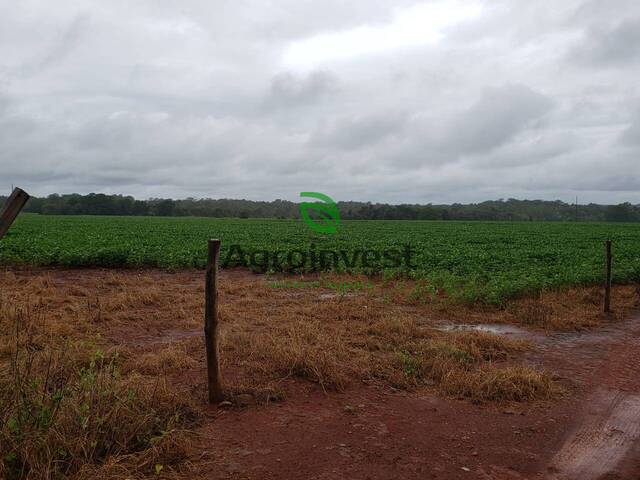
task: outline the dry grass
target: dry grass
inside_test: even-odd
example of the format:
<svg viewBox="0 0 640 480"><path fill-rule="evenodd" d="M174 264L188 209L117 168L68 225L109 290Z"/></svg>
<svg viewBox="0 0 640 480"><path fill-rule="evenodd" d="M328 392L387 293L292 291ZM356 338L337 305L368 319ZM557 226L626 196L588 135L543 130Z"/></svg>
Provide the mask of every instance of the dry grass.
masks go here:
<svg viewBox="0 0 640 480"><path fill-rule="evenodd" d="M498 335L482 332L443 332L422 328L409 318L401 319L388 317L372 322L353 322L349 324L328 326L319 322L298 322L277 328L268 333L248 330L234 331L225 338L225 352L248 370L256 373L253 380L273 382L289 377L303 378L318 383L325 389L341 390L354 381L390 385L396 388L407 389L433 385L445 393L481 401L521 401L551 398L558 393L547 374L526 366L514 366L506 363L531 346L527 342L507 339Z"/></svg>
<svg viewBox="0 0 640 480"><path fill-rule="evenodd" d="M615 285L612 290L613 314L607 315L603 313L604 292L601 286L583 286L542 292L529 297L512 299L502 307L478 304L470 305L450 298L422 281L413 282L400 280L395 282L382 282L375 294L383 297L391 305L397 304L411 305L432 315L437 315L456 322L469 323L509 323L542 328L549 331L576 331L592 329L611 321L620 321L640 307L640 287L636 285Z"/></svg>
<svg viewBox="0 0 640 480"><path fill-rule="evenodd" d="M179 470L189 448L190 436L182 431L193 417L193 404L204 403L204 350L201 336L203 312L202 276L200 272L70 271L0 273L0 402L1 478L125 478ZM324 288L273 289L263 277L224 271L221 289L222 359L229 399L240 405L281 400L286 392L287 379L301 379L316 383L326 391L341 391L360 383L403 389L432 388L444 394L480 402L526 401L551 398L561 393L548 374L518 363L519 356L533 345L490 333L436 330L434 325L444 323L514 323L550 330L574 330L594 327L605 321L616 321L639 304L636 287L614 287L614 304L618 312L609 319L600 313L601 291L596 288L576 288L511 302L504 308L455 304L427 286L406 281L373 281L373 287L338 295ZM366 282L360 277L329 277L328 281Z"/></svg>
<svg viewBox="0 0 640 480"><path fill-rule="evenodd" d="M153 376L163 375L171 372L188 370L196 367L198 363L188 352L186 345L183 343L176 343L160 349L143 353L139 355L135 352L130 350L122 350L123 355L126 359L123 364L121 369L123 373L136 372L144 375Z"/></svg>
<svg viewBox="0 0 640 480"><path fill-rule="evenodd" d="M505 322L544 328L553 331L571 331L592 329L610 321L620 321L631 312L640 306L640 292L635 285L615 286L612 292L612 304L615 310L612 315L604 315L603 310L603 297L602 288L596 287L578 287L556 291L545 292L534 297L515 300L507 305L503 317Z"/></svg>
<svg viewBox="0 0 640 480"><path fill-rule="evenodd" d="M168 474L188 477L188 460L193 435L182 430L194 420L194 408L205 403L205 357L202 339L203 285L201 272L166 273L154 271L56 270L50 272L10 271L0 274L0 478L133 478ZM426 388L476 402L519 402L552 398L561 393L548 374L517 362L531 344L480 331L441 331L433 327L443 323L514 323L545 330L576 330L596 327L606 321L617 321L638 305L639 296L635 286L614 287L615 316L606 317L600 313L602 296L599 288L575 288L512 301L504 308L456 304L427 285L407 281L372 280L374 286L340 295L328 288L270 289L265 278L240 272L223 272L221 284L222 365L229 399L239 406L281 400L287 392L287 380L300 379L317 384L326 391L341 391L359 383L406 390ZM369 282L368 278L329 276L324 282Z"/></svg>
<svg viewBox="0 0 640 480"><path fill-rule="evenodd" d="M432 330L433 319L449 318L454 322L507 322L567 328L559 319L567 317L568 310L559 309L557 298L522 300L503 310L486 307L473 309L454 304L423 286L418 289L409 281L373 282L373 288L350 292L350 296L319 296L330 291L316 288L294 289L272 289L261 277L225 271L226 278L221 284L221 313L224 371L229 372L229 389L236 394L249 392L257 398L279 398L282 394L281 381L288 378L302 378L319 384L326 390L343 390L353 382L377 383L407 389L431 384L446 393L478 399L545 398L551 392L540 387L525 394L487 394L491 384L502 381L513 368L508 362L514 360L527 346L486 333L445 333ZM94 329L121 346L121 370L124 374L167 375L180 383L199 383L190 390L202 396L203 350L199 332L203 313L201 275L188 272L172 274L101 271L54 272L35 275L8 272L0 282L14 287L7 296L27 295L60 326L59 334L68 339L84 329ZM573 297L562 305L578 305L578 318L584 303L594 302L585 297ZM370 283L361 278L328 277L325 283L342 281ZM543 380L546 376L532 371L529 377ZM472 387L461 388L465 382Z"/></svg>
<svg viewBox="0 0 640 480"><path fill-rule="evenodd" d="M185 445L186 434L181 430L196 419L195 411L189 401L172 390L163 377L150 378L138 374L122 375L119 367L121 360L115 352L99 348L99 341L90 333L91 325L58 321L56 314L51 321L41 300L21 305L3 295L0 304L0 397L0 478L13 479L104 478L121 478L126 470L128 476L153 473L157 464L170 467L179 463L182 449L174 449L175 444ZM32 285L45 298L48 286L46 281L39 280Z"/></svg>
<svg viewBox="0 0 640 480"><path fill-rule="evenodd" d="M445 342L459 349L460 336L437 333L428 327L436 321L449 320L454 323L516 323L556 330L579 329L599 325L605 318L600 312L601 293L595 288L582 288L546 293L536 298L513 301L504 309L482 306L471 307L454 303L426 286L406 281L373 281L373 287L320 300L320 294L334 292L318 289L269 289L262 277L227 272L221 288L224 360L226 369L234 371L234 384L260 388L286 377L301 377L319 383L326 389L343 389L351 380L382 381L406 388L417 382L396 366L395 360L405 352L418 351L423 356L433 355L435 346ZM35 274L8 271L0 276L5 302L29 299L34 314L46 312L49 322L56 325L56 335L77 341L81 332L95 331L124 346L122 371L150 375L165 373L169 375L202 368L199 333L202 315L202 280L199 272L181 272L174 274L78 270ZM638 304L638 296L634 287L615 287L614 301L620 316ZM482 361L501 362L518 354L512 351L507 355L502 347L480 348L477 339L464 348L475 359L477 349L488 354ZM361 278L329 277L328 281L369 282ZM500 338L485 337L485 341L502 342ZM5 348L0 341L0 353Z"/></svg>
<svg viewBox="0 0 640 480"><path fill-rule="evenodd" d="M474 370L453 370L440 382L440 386L446 393L480 401L507 402L520 402L538 399L547 399L561 394L562 390L552 382L550 376L544 373L523 365L515 365L499 368L492 365L487 365Z"/></svg>
<svg viewBox="0 0 640 480"><path fill-rule="evenodd" d="M526 342L509 340L497 335L481 332L464 332L441 335L420 345L417 350L402 353L400 359L405 376L419 383L434 384L442 391L448 394L478 401L493 401L497 402L548 399L560 393L560 389L555 387L548 374L523 365L513 365L505 362L530 347Z"/></svg>

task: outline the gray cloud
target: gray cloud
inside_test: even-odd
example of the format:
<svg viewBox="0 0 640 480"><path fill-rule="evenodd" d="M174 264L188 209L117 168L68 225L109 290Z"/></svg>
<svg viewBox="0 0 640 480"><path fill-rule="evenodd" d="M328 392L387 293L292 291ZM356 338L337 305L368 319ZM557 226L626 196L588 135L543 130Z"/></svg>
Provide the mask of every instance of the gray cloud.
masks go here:
<svg viewBox="0 0 640 480"><path fill-rule="evenodd" d="M571 54L578 61L595 64L614 65L640 61L640 25L640 17L626 19L612 26L597 25L589 29L580 45L576 47Z"/></svg>
<svg viewBox="0 0 640 480"><path fill-rule="evenodd" d="M437 40L403 44L392 50L372 50L370 45L390 43L393 35L418 36L431 27L430 18L415 19L415 33L409 22L396 32L393 22L423 0L282 1L212 2L195 0L179 6L166 1L66 2L0 5L0 166L5 192L13 182L38 195L54 192L115 192L139 196L274 198L295 199L301 190L327 191L333 198L401 202L451 202L513 197L572 199L577 193L584 201L640 201L639 157L640 145L638 40L640 5L634 1L554 0L485 0L479 15L442 29ZM301 66L284 60L293 45L307 45ZM313 41L319 37L331 45L329 51ZM352 46L361 41L364 54ZM355 52L335 58L342 50Z"/></svg>
<svg viewBox="0 0 640 480"><path fill-rule="evenodd" d="M283 72L274 76L271 81L268 103L269 106L282 107L301 105L317 102L327 95L337 91L338 87L338 79L333 75L326 71L314 71L306 75L299 75L289 72Z"/></svg>
<svg viewBox="0 0 640 480"><path fill-rule="evenodd" d="M623 132L621 137L622 143L631 146L636 146L640 147L640 110L636 114L632 124L627 128Z"/></svg>
<svg viewBox="0 0 640 480"><path fill-rule="evenodd" d="M488 152L506 142L533 122L539 119L553 107L553 101L549 98L536 92L524 85L506 85L501 87L487 88L483 93L479 101L470 107L466 112L453 122L448 129L444 143L445 150L466 154L475 154Z"/></svg>
<svg viewBox="0 0 640 480"><path fill-rule="evenodd" d="M89 16L82 14L78 14L63 31L59 38L55 39L53 43L33 61L22 66L21 73L23 76L27 76L40 73L61 61L67 56L80 39L81 32L85 28L89 21Z"/></svg>
<svg viewBox="0 0 640 480"><path fill-rule="evenodd" d="M311 135L311 144L317 146L336 147L348 150L356 149L366 146L372 146L389 136L399 133L404 129L407 118L406 112L383 111L367 115L351 116L339 118L328 122L322 122L318 128Z"/></svg>

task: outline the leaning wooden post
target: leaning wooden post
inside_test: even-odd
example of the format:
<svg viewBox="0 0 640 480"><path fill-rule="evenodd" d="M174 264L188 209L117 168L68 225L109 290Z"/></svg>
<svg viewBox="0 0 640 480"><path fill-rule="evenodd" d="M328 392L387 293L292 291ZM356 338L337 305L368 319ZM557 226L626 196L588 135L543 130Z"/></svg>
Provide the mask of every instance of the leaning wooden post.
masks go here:
<svg viewBox="0 0 640 480"><path fill-rule="evenodd" d="M29 199L30 197L26 192L19 188L15 188L6 203L0 215L0 240L6 234L15 219Z"/></svg>
<svg viewBox="0 0 640 480"><path fill-rule="evenodd" d="M605 290L604 313L611 313L611 297L612 275L612 243L610 239L605 242L606 256L606 265L605 286Z"/></svg>
<svg viewBox="0 0 640 480"><path fill-rule="evenodd" d="M220 250L220 240L215 239L208 241L208 257L206 269L205 286L205 296L206 300L205 309L205 323L204 328L207 360L208 380L208 389L209 403L216 403L224 400L224 397L221 384L221 377L219 361L218 330L218 265Z"/></svg>

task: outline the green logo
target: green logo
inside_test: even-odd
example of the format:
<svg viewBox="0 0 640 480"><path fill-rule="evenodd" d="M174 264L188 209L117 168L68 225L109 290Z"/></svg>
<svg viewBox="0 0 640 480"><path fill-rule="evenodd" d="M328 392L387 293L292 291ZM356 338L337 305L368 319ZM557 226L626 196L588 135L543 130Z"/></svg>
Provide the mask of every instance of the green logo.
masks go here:
<svg viewBox="0 0 640 480"><path fill-rule="evenodd" d="M322 202L302 202L300 205L300 211L303 219L311 229L324 234L330 233L331 234L335 233L340 222L340 216L338 208L336 204L329 196L316 192L301 192L299 196L313 198L320 200ZM316 213L315 218L311 217L311 212Z"/></svg>

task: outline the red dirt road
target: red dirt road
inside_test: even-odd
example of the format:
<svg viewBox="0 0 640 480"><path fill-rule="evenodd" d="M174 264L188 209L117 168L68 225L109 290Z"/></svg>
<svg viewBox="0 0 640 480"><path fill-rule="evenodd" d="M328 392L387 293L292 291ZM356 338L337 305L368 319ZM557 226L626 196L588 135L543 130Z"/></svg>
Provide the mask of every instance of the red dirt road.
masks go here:
<svg viewBox="0 0 640 480"><path fill-rule="evenodd" d="M640 474L640 315L625 322L594 333L550 335L531 355L532 360L555 372L562 379L571 379L571 393L560 402L512 407L485 406L429 394L392 393L373 388L351 389L347 393L326 395L313 386L292 385L285 403L232 411L212 409L213 420L203 428L204 440L225 454L215 460L216 467L205 474L198 468L194 470L207 478L275 479L526 479L619 479L638 480Z"/></svg>
<svg viewBox="0 0 640 480"><path fill-rule="evenodd" d="M510 411L503 413L498 409L473 406L467 402L446 400L430 396L404 396L365 390L340 396L323 397L316 393L300 395L294 400L278 406L220 415L212 426L211 439L215 438L230 453L224 463L227 471L218 478L227 478L233 474L239 478L371 479L424 478L444 479L463 478L522 478L516 472L534 475L541 462L539 446L554 442L557 424L569 421L560 411L528 411L523 415Z"/></svg>
<svg viewBox="0 0 640 480"><path fill-rule="evenodd" d="M550 471L557 473L550 478L586 480L605 478L640 479L640 329L639 322L640 318L636 317L610 333L609 341L602 341L602 335L597 335L601 358L595 361L593 367L584 365L591 371L588 396L582 401L577 420L559 452L552 458Z"/></svg>

